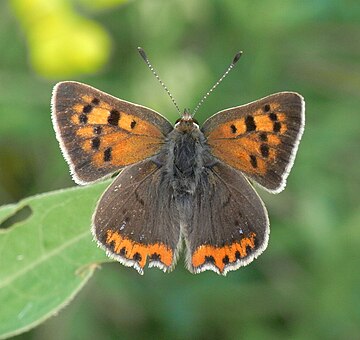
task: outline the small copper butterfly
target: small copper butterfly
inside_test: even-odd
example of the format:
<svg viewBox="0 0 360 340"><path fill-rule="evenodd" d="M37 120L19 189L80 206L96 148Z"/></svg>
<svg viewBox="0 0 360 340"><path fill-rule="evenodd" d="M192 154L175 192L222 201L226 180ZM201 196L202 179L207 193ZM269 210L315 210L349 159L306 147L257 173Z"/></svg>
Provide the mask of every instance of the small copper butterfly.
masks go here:
<svg viewBox="0 0 360 340"><path fill-rule="evenodd" d="M208 118L200 129L192 114L186 109L174 127L162 115L148 108L119 99L87 85L76 82L67 81L58 83L54 89L52 99L52 117L57 139L76 183L83 184L91 183L122 170L99 200L92 221L92 233L99 246L106 250L108 255L125 265L134 267L141 275L146 264L168 271L174 268L181 248L185 243L187 268L195 274L209 269L223 275L253 261L267 248L269 235L269 223L267 211L262 201L249 182L254 181L270 192L277 193L283 190L295 157L304 128L305 114L305 104L302 96L293 92L280 92L244 105L223 110ZM222 80L240 57L239 52L224 75L207 94ZM139 48L139 52L160 81L143 50Z"/></svg>

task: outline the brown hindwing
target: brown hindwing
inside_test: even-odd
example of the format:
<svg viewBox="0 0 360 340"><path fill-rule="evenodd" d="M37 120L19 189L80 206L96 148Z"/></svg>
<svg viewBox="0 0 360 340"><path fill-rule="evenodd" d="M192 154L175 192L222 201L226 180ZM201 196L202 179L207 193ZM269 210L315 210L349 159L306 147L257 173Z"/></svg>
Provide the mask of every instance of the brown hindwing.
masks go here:
<svg viewBox="0 0 360 340"><path fill-rule="evenodd" d="M179 215L167 183L162 180L162 167L150 160L145 161L126 167L104 193L100 199L93 218L92 232L99 245L106 250L108 255L125 265L133 267L142 275L146 263L151 267L155 266L165 271L169 271L174 267L181 242Z"/></svg>

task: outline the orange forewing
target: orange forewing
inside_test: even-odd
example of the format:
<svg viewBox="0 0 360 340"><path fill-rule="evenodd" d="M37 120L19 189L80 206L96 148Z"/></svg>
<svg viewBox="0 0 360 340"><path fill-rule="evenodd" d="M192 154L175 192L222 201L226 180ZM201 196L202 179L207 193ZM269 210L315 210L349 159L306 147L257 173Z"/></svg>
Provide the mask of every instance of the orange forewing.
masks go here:
<svg viewBox="0 0 360 340"><path fill-rule="evenodd" d="M277 121L281 122L280 131L274 133L274 122L268 114L264 114L263 108L259 108L253 111L249 110L245 116L239 111L239 117L228 121L221 124L207 135L208 143L212 148L213 154L217 157L225 160L230 165L248 174L254 174L258 173L265 176L267 166L276 159L276 148L281 142L279 135L286 131L285 113L278 112L280 104L275 102L269 104L271 112L277 112ZM265 133L269 150L269 156L264 157L261 152L261 145L263 144L260 133ZM253 117L253 129L249 128L245 121L247 116ZM256 157L257 167L252 166L253 161L251 155Z"/></svg>
<svg viewBox="0 0 360 340"><path fill-rule="evenodd" d="M74 122L78 121L79 128L75 133L82 141L81 146L84 151L92 154L92 160L97 167L108 166L107 162L115 167L121 167L138 162L153 155L158 151L162 144L164 136L158 128L148 122L123 111L119 111L119 118L118 122L115 126L108 124L108 116L112 109L107 103L99 103L99 106L93 108L91 112L87 115L88 119L86 126L82 126L78 119L82 113L84 105L88 104L91 101L85 101L88 96L83 96L84 104L79 104L75 105L72 120ZM92 126L102 126L102 133L100 139L99 146L94 151L93 142L94 138L98 137ZM112 148L112 158L108 161L104 161L104 151L109 148Z"/></svg>
<svg viewBox="0 0 360 340"><path fill-rule="evenodd" d="M55 87L53 97L53 118L56 131L64 154L70 165L75 181L81 184L92 182L116 171L125 166L135 163L152 156L158 152L163 144L165 137L172 128L171 124L159 114L147 108L121 100L84 84L73 82L62 82Z"/></svg>
<svg viewBox="0 0 360 340"><path fill-rule="evenodd" d="M223 124L219 127L220 131L216 130L209 134L208 138L208 142L212 149L214 156L224 159L230 165L242 171L247 174L258 174L265 175L268 166L276 161L276 149L281 142L280 135L286 131L286 123L283 118L285 114L278 114L279 118L278 120L283 123L278 134L273 132L273 123L268 116L258 115L255 112L254 119L258 131L255 133L246 133L246 129L245 118L241 118ZM266 157L263 154L261 147L265 145L263 139L261 132L266 133L266 144L268 149ZM236 133L229 132L229 124L237 129ZM256 158L256 168L253 164L255 158ZM251 155L256 157L252 159Z"/></svg>
<svg viewBox="0 0 360 340"><path fill-rule="evenodd" d="M282 92L264 98L252 103L222 111L208 119L204 124L203 131L214 156L247 175L271 191L277 191L281 190L292 162L293 155L296 151L297 145L302 133L304 123L303 112L303 101L301 96L295 93L287 92Z"/></svg>

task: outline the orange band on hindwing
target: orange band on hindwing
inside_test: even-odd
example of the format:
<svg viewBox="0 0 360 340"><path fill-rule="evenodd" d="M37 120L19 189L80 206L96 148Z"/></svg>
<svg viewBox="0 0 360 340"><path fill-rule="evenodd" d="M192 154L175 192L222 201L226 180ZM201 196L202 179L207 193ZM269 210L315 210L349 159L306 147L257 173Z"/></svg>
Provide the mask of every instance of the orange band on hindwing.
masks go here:
<svg viewBox="0 0 360 340"><path fill-rule="evenodd" d="M116 255L119 255L128 260L132 260L138 262L139 266L143 269L146 264L147 258L149 257L151 261L158 261L164 264L165 266L170 267L173 261L173 254L171 250L165 245L161 243L150 244L148 245L138 243L131 240L120 235L118 232L109 230L108 229L105 243L109 246L112 244L113 250Z"/></svg>
<svg viewBox="0 0 360 340"><path fill-rule="evenodd" d="M240 241L227 246L221 247L216 247L209 245L202 245L197 248L192 256L192 264L194 268L199 267L207 263L213 264L222 273L226 265L234 263L239 260L247 256L247 247L250 247L252 250L255 246L255 240L256 234L251 232L250 237L245 237Z"/></svg>

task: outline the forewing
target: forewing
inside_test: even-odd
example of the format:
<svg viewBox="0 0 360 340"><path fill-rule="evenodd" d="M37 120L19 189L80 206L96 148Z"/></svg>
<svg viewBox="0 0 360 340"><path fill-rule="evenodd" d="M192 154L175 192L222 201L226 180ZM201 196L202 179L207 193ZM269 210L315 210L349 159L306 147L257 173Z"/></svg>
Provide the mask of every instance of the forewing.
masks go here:
<svg viewBox="0 0 360 340"><path fill-rule="evenodd" d="M118 99L87 85L75 82L61 82L54 87L52 101L52 116L54 128L63 153L70 167L74 180L80 184L84 184L95 181L118 170L127 165L136 163L157 153L161 147L168 132L172 130L171 124L163 117L154 111L144 107Z"/></svg>
<svg viewBox="0 0 360 340"><path fill-rule="evenodd" d="M305 118L304 114L305 106L304 100L299 94L291 92L281 92L242 106L236 107L222 111L209 118L204 124L202 129L214 156L222 160L236 169L241 170L244 174L257 182L271 192L280 192L285 186L287 177L292 166L303 131Z"/></svg>
<svg viewBox="0 0 360 340"><path fill-rule="evenodd" d="M188 267L191 272L197 273L207 270L211 270L224 275L229 271L234 270L246 265L261 254L267 247L269 232L269 222L265 207L260 198L249 183L240 172L224 164L219 163L204 172L194 197L194 211L192 221L185 229L186 234L188 257Z"/></svg>
<svg viewBox="0 0 360 340"><path fill-rule="evenodd" d="M93 225L92 232L99 245L106 250L108 255L127 266L132 266L142 274L145 265L148 260L150 266L156 266L165 271L172 269L175 264L180 243L180 226L178 213L174 203L168 182L162 180L162 169L149 159L126 168L122 171L101 197L93 217Z"/></svg>

